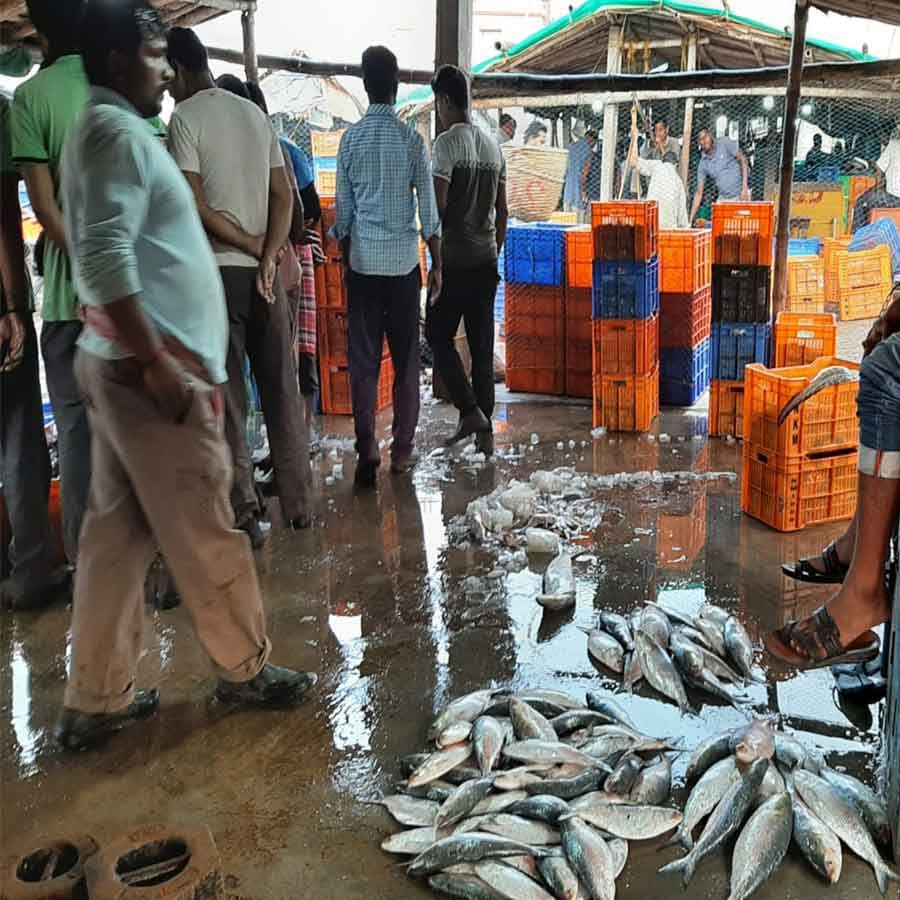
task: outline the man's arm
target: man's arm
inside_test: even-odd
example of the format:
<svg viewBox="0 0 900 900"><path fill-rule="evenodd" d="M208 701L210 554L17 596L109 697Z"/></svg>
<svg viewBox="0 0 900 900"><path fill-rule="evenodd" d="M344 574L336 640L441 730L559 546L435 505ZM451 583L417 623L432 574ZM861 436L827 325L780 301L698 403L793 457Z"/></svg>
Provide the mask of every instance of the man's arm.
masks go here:
<svg viewBox="0 0 900 900"><path fill-rule="evenodd" d="M208 235L221 243L237 249L258 259L263 255L263 237L250 235L223 213L213 209L207 204L201 176L195 172L184 171L183 174L191 187L202 223Z"/></svg>
<svg viewBox="0 0 900 900"><path fill-rule="evenodd" d="M689 219L691 224L693 224L700 206L702 202L705 182L705 173L702 168L698 172L696 190L693 199Z"/></svg>
<svg viewBox="0 0 900 900"><path fill-rule="evenodd" d="M6 344L7 350L5 359L0 356L0 373L14 369L22 360L26 335L24 317L27 313L27 282L25 270L24 247L21 228L21 212L18 197L18 177L10 173L3 173L0 177L0 286L5 299L6 309L0 312L0 352Z"/></svg>
<svg viewBox="0 0 900 900"><path fill-rule="evenodd" d="M438 301L442 287L442 262L440 221L431 170L423 140L418 136L418 144L414 164L413 181L415 188L423 238L427 241L431 257L432 265L429 273L428 298L432 305Z"/></svg>
<svg viewBox="0 0 900 900"><path fill-rule="evenodd" d="M45 163L22 164L21 170L36 217L47 235L47 239L52 241L61 249L66 250L66 239L63 215L56 199L56 191L49 165Z"/></svg>
<svg viewBox="0 0 900 900"><path fill-rule="evenodd" d="M435 175L433 179L434 191L439 217L443 220L446 214L449 192L450 182L441 176Z"/></svg>
<svg viewBox="0 0 900 900"><path fill-rule="evenodd" d="M341 244L344 264L346 268L350 268L350 237L356 210L355 205L355 200L347 166L349 150L347 142L347 133L342 138L339 148L336 165L336 195L335 200L336 214L335 223L332 230L335 239Z"/></svg>
<svg viewBox="0 0 900 900"><path fill-rule="evenodd" d="M294 197L283 165L270 169L270 175L267 231L264 240L257 281L257 287L261 295L271 302L275 299L273 289L279 253L289 238L294 208Z"/></svg>
<svg viewBox="0 0 900 900"><path fill-rule="evenodd" d="M506 238L509 214L507 199L506 180L504 167L504 173L499 182L495 210L495 218L496 240L498 255L503 248Z"/></svg>
<svg viewBox="0 0 900 900"><path fill-rule="evenodd" d="M736 146L735 153L735 157L738 161L741 167L742 183L742 194L741 199L748 202L752 197L749 185L749 162L746 156L740 148Z"/></svg>

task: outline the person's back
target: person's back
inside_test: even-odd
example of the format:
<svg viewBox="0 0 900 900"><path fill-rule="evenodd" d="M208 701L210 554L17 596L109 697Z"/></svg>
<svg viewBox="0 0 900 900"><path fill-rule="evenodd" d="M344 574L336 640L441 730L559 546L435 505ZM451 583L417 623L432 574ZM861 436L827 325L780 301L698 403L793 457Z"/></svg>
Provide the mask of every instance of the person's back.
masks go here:
<svg viewBox="0 0 900 900"><path fill-rule="evenodd" d="M433 170L435 175L449 179L447 206L443 219L443 246L444 265L448 267L473 268L498 261L495 225L497 197L500 182L505 176L505 162L496 141L475 125L468 123L457 123L437 138L433 150Z"/></svg>
<svg viewBox="0 0 900 900"><path fill-rule="evenodd" d="M201 176L206 201L210 207L226 215L250 235L264 235L267 229L270 169L281 161L281 151L272 128L264 114L251 102L218 88L211 88L200 92L178 104L169 125L169 142L172 153L182 170L195 172ZM233 246L225 245L211 238L219 266L256 266L257 260Z"/></svg>

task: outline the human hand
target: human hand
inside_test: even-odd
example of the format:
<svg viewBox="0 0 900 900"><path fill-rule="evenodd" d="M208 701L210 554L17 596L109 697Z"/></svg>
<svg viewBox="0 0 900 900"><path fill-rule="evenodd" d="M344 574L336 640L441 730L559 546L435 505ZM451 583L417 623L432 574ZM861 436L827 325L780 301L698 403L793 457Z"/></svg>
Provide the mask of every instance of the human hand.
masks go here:
<svg viewBox="0 0 900 900"><path fill-rule="evenodd" d="M432 267L428 276L428 301L429 305L434 306L440 298L442 287L442 270L438 267Z"/></svg>
<svg viewBox="0 0 900 900"><path fill-rule="evenodd" d="M193 398L193 390L188 381L184 370L170 353L162 349L156 358L143 369L143 383L158 409L166 420L181 425L188 415Z"/></svg>
<svg viewBox="0 0 900 900"><path fill-rule="evenodd" d="M257 275L257 290L262 297L270 304L275 303L274 284L277 268L276 256L272 254L267 254L261 260Z"/></svg>
<svg viewBox="0 0 900 900"><path fill-rule="evenodd" d="M0 370L0 374L12 371L21 363L24 356L24 348L26 336L26 331L21 312L9 312L0 317Z"/></svg>
<svg viewBox="0 0 900 900"><path fill-rule="evenodd" d="M746 186L742 188L741 195L741 202L750 202L752 199L752 193L749 187Z"/></svg>

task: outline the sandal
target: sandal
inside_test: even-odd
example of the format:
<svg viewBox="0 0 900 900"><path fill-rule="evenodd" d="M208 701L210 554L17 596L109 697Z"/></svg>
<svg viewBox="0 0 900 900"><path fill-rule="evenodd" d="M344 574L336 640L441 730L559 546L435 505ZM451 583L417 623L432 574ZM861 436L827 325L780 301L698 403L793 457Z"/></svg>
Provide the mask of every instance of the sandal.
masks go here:
<svg viewBox="0 0 900 900"><path fill-rule="evenodd" d="M825 568L824 572L814 567L810 559L802 559L792 564L786 563L782 565L782 572L787 576L795 580L806 583L827 585L842 584L850 568L850 564L842 562L837 555L836 542L832 542L823 551L821 555Z"/></svg>
<svg viewBox="0 0 900 900"><path fill-rule="evenodd" d="M871 630L865 632L846 647L841 645L839 631L836 624L826 608L822 606L811 618L803 621L812 623L812 631L801 630L797 621L792 621L780 629L769 634L764 643L770 655L787 665L802 670L818 669L848 663L865 663L879 655L880 644L877 635ZM823 658L817 656L822 650L826 654Z"/></svg>

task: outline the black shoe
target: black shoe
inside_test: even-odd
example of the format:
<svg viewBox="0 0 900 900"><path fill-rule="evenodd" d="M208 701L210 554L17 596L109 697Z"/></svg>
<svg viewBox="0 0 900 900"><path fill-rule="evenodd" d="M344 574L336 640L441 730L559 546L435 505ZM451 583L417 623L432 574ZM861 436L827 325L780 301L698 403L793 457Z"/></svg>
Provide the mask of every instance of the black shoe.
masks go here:
<svg viewBox="0 0 900 900"><path fill-rule="evenodd" d="M487 457L492 457L494 454L494 437L493 432L482 432L475 435L475 446L477 451L482 453Z"/></svg>
<svg viewBox="0 0 900 900"><path fill-rule="evenodd" d="M314 673L300 672L267 664L256 677L247 682L230 682L220 679L214 696L222 703L257 707L282 707L294 705L302 701L305 695L317 682L317 677Z"/></svg>
<svg viewBox="0 0 900 900"><path fill-rule="evenodd" d="M256 516L252 516L238 527L248 535L253 550L259 550L266 544L269 538L271 530L271 523L261 521Z"/></svg>
<svg viewBox="0 0 900 900"><path fill-rule="evenodd" d="M476 407L475 409L461 416L456 432L449 438L445 442L445 446L452 446L464 440L474 434L491 432L491 423L480 409Z"/></svg>
<svg viewBox="0 0 900 900"><path fill-rule="evenodd" d="M418 454L414 451L406 455L393 457L391 463L391 473L400 475L407 474L414 469L418 462Z"/></svg>
<svg viewBox="0 0 900 900"><path fill-rule="evenodd" d="M291 529L295 531L300 530L305 530L311 528L313 521L312 515L309 513L304 513L294 518L290 523Z"/></svg>
<svg viewBox="0 0 900 900"><path fill-rule="evenodd" d="M131 705L119 713L91 714L64 707L54 731L55 740L63 749L71 751L80 751L99 746L115 733L140 720L148 718L158 710L160 703L159 690L136 691Z"/></svg>
<svg viewBox="0 0 900 900"><path fill-rule="evenodd" d="M357 488L370 489L376 486L377 471L380 465L380 461L366 461L360 460L357 464L354 479L354 483Z"/></svg>

